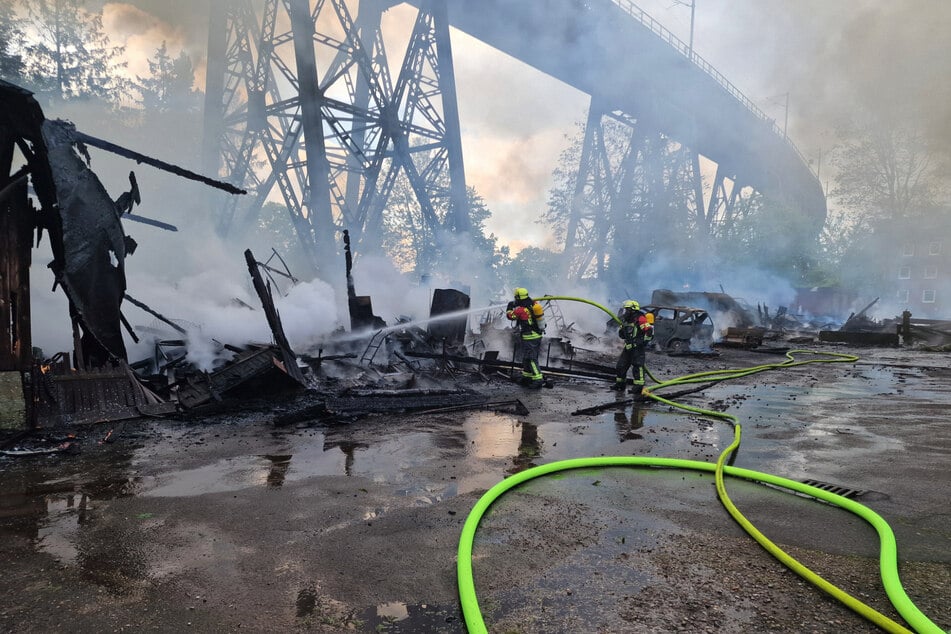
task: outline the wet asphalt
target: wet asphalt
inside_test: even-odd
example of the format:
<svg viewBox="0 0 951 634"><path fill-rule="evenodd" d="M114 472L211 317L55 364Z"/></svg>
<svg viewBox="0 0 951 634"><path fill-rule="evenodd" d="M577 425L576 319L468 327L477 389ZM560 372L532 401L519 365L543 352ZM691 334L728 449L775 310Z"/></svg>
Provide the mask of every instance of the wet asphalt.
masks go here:
<svg viewBox="0 0 951 634"><path fill-rule="evenodd" d="M376 415L349 421L303 420L291 426L275 426L275 418L294 404L250 402L240 411L188 419L146 420L78 429L81 452L25 458L0 457L0 562L3 566L0 629L11 632L165 631L465 632L456 584L456 547L465 517L481 494L499 480L531 466L574 457L632 455L713 461L734 436L729 425L659 405L628 404L583 417L571 412L617 398L602 381L557 379L553 388L529 392L496 376L465 381L494 400L520 397L530 414L485 411ZM879 630L792 575L762 550L730 519L717 499L712 476L689 470L580 469L527 482L494 504L480 526L474 548L475 583L486 620L492 632L801 632L869 632ZM834 348L861 356L856 364L825 364L768 372L720 384L683 399L694 405L737 414L744 434L735 466L835 487L882 515L896 534L903 583L909 596L940 628L951 628L951 424L951 370L947 353ZM736 504L762 532L830 579L896 620L877 575L877 536L865 522L836 507L762 485L730 479L727 489ZM690 372L777 362L783 357L729 349L712 358L648 356L649 367L660 380Z"/></svg>

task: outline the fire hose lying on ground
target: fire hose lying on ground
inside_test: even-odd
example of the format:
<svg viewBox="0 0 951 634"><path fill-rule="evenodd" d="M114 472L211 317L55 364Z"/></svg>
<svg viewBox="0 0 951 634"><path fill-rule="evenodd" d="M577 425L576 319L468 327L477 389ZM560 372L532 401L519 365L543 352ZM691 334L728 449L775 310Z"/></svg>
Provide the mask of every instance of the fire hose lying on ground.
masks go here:
<svg viewBox="0 0 951 634"><path fill-rule="evenodd" d="M727 476L771 485L809 496L835 505L858 516L870 524L878 534L880 544L879 567L884 588L889 599L902 618L919 634L941 634L942 630L915 606L904 590L898 574L896 540L888 523L870 508L840 495L809 485L766 473L730 466L741 441L741 427L735 415L682 404L659 396L656 392L675 385L727 380L770 370L790 368L815 363L853 363L859 358L852 355L801 350L787 351L787 361L739 369L718 370L687 375L661 382L650 376L655 382L648 394L651 399L682 410L726 421L734 428L734 439L714 463L683 459L628 456L579 458L559 461L532 468L513 475L489 489L473 507L463 527L458 548L457 578L463 615L468 631L474 634L488 632L477 600L472 565L473 540L480 521L491 505L508 491L527 481L556 472L584 468L633 467L661 467L713 472L718 498L733 519L769 553L798 575L885 631L907 633L911 631L828 581L792 557L759 531L737 508L728 495L725 482ZM547 296L538 299L580 301L598 307L620 323L616 315L598 303L580 298ZM796 361L795 354L809 354L819 358Z"/></svg>

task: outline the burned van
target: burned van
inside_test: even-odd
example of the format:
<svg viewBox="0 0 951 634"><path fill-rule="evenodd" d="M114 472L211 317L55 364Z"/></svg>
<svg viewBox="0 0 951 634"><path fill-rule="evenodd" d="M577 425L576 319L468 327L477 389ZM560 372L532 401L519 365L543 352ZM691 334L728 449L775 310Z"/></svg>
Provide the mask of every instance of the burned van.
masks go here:
<svg viewBox="0 0 951 634"><path fill-rule="evenodd" d="M714 333L714 325L711 318L706 310L681 306L668 306L648 305L641 309L654 315L654 345L657 350L673 353L707 349L712 345Z"/></svg>

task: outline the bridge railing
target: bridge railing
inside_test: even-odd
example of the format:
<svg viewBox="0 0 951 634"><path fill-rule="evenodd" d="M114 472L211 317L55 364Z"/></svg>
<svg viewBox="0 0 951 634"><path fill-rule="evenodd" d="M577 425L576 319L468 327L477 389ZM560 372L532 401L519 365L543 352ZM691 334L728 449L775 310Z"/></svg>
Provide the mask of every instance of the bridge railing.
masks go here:
<svg viewBox="0 0 951 634"><path fill-rule="evenodd" d="M812 169L809 162L798 148L778 125L774 118L769 117L747 97L731 82L708 62L691 49L689 45L680 39L658 21L630 0L611 0L649 29L656 35L673 47L717 82L735 98L749 110L758 117L769 124L774 133L782 137L787 144L795 151L805 165Z"/></svg>

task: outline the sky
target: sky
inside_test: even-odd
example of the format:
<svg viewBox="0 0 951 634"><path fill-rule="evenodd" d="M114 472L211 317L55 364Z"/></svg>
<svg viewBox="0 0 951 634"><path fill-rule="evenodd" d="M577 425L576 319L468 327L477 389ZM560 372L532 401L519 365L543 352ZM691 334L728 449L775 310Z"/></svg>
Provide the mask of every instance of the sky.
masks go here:
<svg viewBox="0 0 951 634"><path fill-rule="evenodd" d="M826 181L831 173L828 160L836 145L835 128L864 109L881 116L893 111L918 119L938 145L951 146L951 0L695 0L694 49L782 127L789 116L787 133ZM455 30L452 39L467 180L485 200L492 213L486 228L516 252L526 246L555 247L549 229L536 221L546 207L554 169L586 116L587 96ZM123 46L130 74L146 76L148 59L165 40L172 56L184 49L194 60L199 84L204 79L209 0L129 0L122 2L87 1L86 7L103 10L103 26L114 43ZM690 38L690 8L677 0L641 0L637 4L685 42ZM130 270L148 271L153 262L169 261L168 249L143 240ZM69 112L80 129L108 136L109 122L101 120L101 112ZM180 139L171 130L166 147L195 148L195 138L183 132ZM387 20L411 24L415 10L405 6L391 10ZM160 218L150 191L138 213ZM129 167L125 167L106 187L117 195ZM201 188L176 184L193 199ZM198 158L185 156L178 162L196 168ZM137 150L135 139L115 139ZM366 286L360 293L384 292ZM52 118L65 115L53 111L45 113ZM168 298L138 297L147 302ZM162 151L157 158L171 158Z"/></svg>

